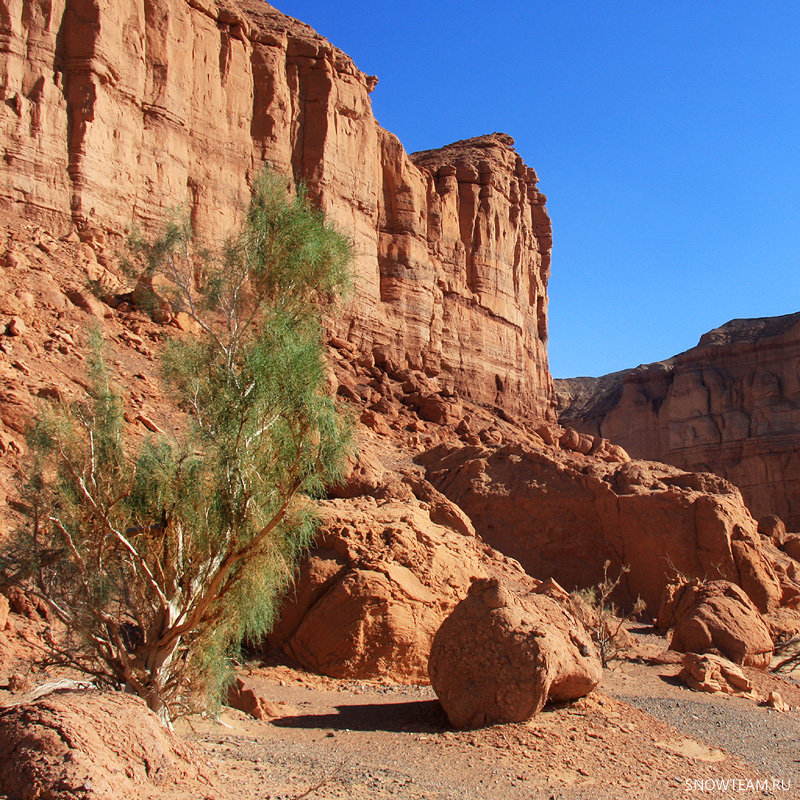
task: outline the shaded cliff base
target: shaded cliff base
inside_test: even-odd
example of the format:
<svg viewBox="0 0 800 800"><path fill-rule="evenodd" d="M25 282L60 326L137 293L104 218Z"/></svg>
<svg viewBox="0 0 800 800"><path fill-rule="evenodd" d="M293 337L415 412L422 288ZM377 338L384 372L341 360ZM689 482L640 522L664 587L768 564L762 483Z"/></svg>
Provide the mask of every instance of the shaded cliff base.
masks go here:
<svg viewBox="0 0 800 800"><path fill-rule="evenodd" d="M754 516L779 515L790 530L800 529L800 337L800 313L771 318L737 319L703 335L696 347L666 360L596 378L575 378L555 381L560 421L581 431L607 437L638 457L668 462L685 469L713 471L737 484Z"/></svg>

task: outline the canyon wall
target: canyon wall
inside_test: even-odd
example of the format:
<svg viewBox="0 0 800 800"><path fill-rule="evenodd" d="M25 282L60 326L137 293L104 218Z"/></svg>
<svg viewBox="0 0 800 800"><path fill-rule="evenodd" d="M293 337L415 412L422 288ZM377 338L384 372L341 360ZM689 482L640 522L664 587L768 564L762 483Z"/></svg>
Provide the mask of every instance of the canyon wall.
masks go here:
<svg viewBox="0 0 800 800"><path fill-rule="evenodd" d="M409 157L396 137L382 129L373 118L369 95L377 81L358 70L351 59L306 26L255 0L0 0L0 201L8 214L40 222L56 235L75 229L84 241L117 241L132 225L153 234L172 209L186 208L198 233L210 239L233 226L247 199L252 179L264 163L308 184L313 199L353 239L356 255L356 297L333 331L363 354L427 372L446 390L510 411L553 418L553 392L547 362L547 289L551 240L550 223L534 170L525 166L507 135L493 134Z"/></svg>
<svg viewBox="0 0 800 800"><path fill-rule="evenodd" d="M620 443L634 457L668 462L687 469L718 473L738 486L755 517L776 513L791 530L800 530L800 313L773 318L734 320L702 336L698 346L671 359L598 378L579 378L555 381L562 424Z"/></svg>

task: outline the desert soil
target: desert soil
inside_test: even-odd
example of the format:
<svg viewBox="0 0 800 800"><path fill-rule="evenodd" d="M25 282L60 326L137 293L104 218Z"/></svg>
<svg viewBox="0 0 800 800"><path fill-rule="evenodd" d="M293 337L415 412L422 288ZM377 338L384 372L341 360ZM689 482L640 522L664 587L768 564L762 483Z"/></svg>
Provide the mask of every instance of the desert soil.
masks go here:
<svg viewBox="0 0 800 800"><path fill-rule="evenodd" d="M190 720L182 723L181 733L197 744L218 776L225 797L279 800L298 798L381 798L493 800L607 800L703 797L800 797L800 766L797 745L800 739L800 690L795 684L763 673L755 677L760 692L777 688L794 709L781 714L749 700L697 694L678 684L676 664L652 665L643 657L616 663L606 674L600 690L575 703L547 708L528 723L496 726L476 731L452 731L430 687L386 685L325 679L282 664L251 664L244 670L248 683L263 696L281 705L282 717L260 722L227 708L218 721Z"/></svg>

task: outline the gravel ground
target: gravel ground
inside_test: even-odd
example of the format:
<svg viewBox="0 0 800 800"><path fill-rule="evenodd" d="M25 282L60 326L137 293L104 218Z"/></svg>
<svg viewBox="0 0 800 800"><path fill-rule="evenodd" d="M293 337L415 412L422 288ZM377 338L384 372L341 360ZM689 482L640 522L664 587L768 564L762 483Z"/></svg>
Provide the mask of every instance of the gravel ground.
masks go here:
<svg viewBox="0 0 800 800"><path fill-rule="evenodd" d="M722 748L739 757L756 769L763 779L776 779L792 786L789 796L800 797L800 713L795 710L783 713L761 706L749 699L734 697L723 698L690 691L676 679L676 667L666 667L661 670L629 662L608 673L603 686L608 693L641 709L656 718L664 721L709 745ZM786 698L795 707L794 698Z"/></svg>
<svg viewBox="0 0 800 800"><path fill-rule="evenodd" d="M252 666L244 671L245 680L258 694L281 706L282 716L261 723L229 708L220 723L197 720L183 732L206 754L208 765L217 771L223 800L389 800L687 800L686 780L758 779L761 773L740 758L704 744L694 730L686 732L600 690L578 701L549 706L528 722L493 726L473 731L452 730L430 687L407 687L331 680L282 666ZM763 800L763 792L738 791L734 794L705 791L700 797ZM786 797L785 793L769 793L767 797Z"/></svg>

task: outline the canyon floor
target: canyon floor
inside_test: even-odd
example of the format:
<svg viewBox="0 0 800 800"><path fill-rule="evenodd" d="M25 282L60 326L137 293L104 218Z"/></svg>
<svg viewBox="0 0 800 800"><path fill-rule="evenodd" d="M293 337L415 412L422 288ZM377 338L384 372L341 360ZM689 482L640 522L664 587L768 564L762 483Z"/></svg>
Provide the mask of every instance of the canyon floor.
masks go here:
<svg viewBox="0 0 800 800"><path fill-rule="evenodd" d="M190 747L190 759L205 772L206 781L140 786L141 797L177 800L266 800L402 798L409 800L495 800L610 800L703 797L717 798L796 797L800 779L800 686L797 676L743 668L759 697L777 690L792 710L779 712L747 698L691 691L677 679L681 655L664 650L669 642L648 626L628 624L629 651L606 669L598 689L573 703L551 704L527 722L460 731L452 729L431 687L368 681L339 680L310 673L275 656L248 661L238 670L247 687L276 706L275 717L261 721L226 705L218 718L183 717L175 730ZM25 675L30 691L13 693L0 683L0 708L26 702L54 674L34 668ZM19 641L32 640L33 628L17 616ZM70 701L80 716L83 701L78 697ZM21 649L15 653L30 665L30 654ZM93 762L99 750L85 750Z"/></svg>
<svg viewBox="0 0 800 800"><path fill-rule="evenodd" d="M241 668L247 684L283 710L280 716L264 722L227 708L218 720L187 718L177 728L208 767L207 797L235 800L293 800L301 798L526 799L593 800L632 798L795 796L800 774L795 744L800 738L800 711L777 712L745 699L700 695L677 682L678 663L662 663L667 641L644 627L632 630L634 649L625 660L613 663L597 691L573 703L547 707L527 723L501 725L473 731L453 731L431 687L324 678L281 662L252 662ZM174 409L157 379L157 352L170 329L156 324L124 301L112 309L83 288L86 278L117 288L118 274L97 260L92 248L71 239L55 240L39 228L14 232L17 267L4 271L0 310L15 320L14 334L3 337L0 359L0 413L4 467L0 472L0 491L10 499L3 511L7 528L19 523L14 474L26 464L24 429L46 398L68 401L80 398L85 387L84 355L88 329L97 324L105 331L111 362L127 397L130 432L140 438L176 424ZM418 516L424 507L407 487L423 484L411 456L460 437L469 446L525 441L538 452L546 452L538 434L511 423L493 409L457 403L448 394L420 393L415 410L400 382L364 365L341 343L332 350L340 394L361 410L363 464L353 473L359 494L382 497L380 506L368 496L348 512L366 530L366 516L388 515L372 525L378 538L401 523L389 513L398 503ZM560 474L575 476L611 469L631 471L607 443L602 443L613 465L575 451L585 443L579 437L566 453L553 447ZM36 659L36 622L14 615L15 636L0 637L0 658L6 678L12 674L10 660L19 656L29 663ZM429 487L424 534L409 528L409 537L444 537L430 515L437 509L455 529L470 527L455 507ZM764 672L746 670L762 696L776 687L793 710L800 708L800 687ZM481 557L471 536L442 538L443 551L460 541L466 570L478 556L508 571L512 567L487 549ZM196 786L177 785L142 797L199 798ZM27 699L0 689L0 706ZM438 423L421 417L426 402L428 415L442 414ZM460 408L458 428L446 415ZM35 675L34 685L49 679Z"/></svg>
<svg viewBox="0 0 800 800"><path fill-rule="evenodd" d="M677 680L678 665L651 663L664 640L642 628L631 656L610 666L598 691L574 703L548 707L528 723L500 725L473 731L453 731L430 687L332 680L279 663L249 663L243 670L248 684L264 697L283 705L284 716L262 722L227 707L218 721L187 719L179 725L181 734L203 751L218 780L217 787L223 797L286 800L298 798L405 798L490 800L494 798L580 800L691 797L794 797L800 782L800 757L795 747L800 735L800 686L791 680L755 670L745 670L760 692L778 689L793 711L780 713L743 698L713 696L690 691Z"/></svg>

